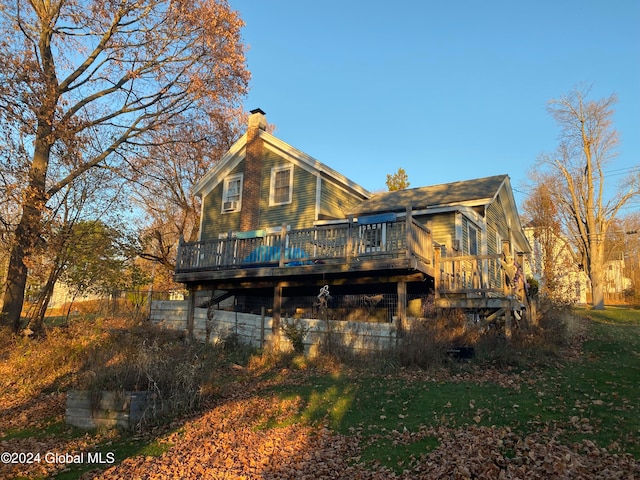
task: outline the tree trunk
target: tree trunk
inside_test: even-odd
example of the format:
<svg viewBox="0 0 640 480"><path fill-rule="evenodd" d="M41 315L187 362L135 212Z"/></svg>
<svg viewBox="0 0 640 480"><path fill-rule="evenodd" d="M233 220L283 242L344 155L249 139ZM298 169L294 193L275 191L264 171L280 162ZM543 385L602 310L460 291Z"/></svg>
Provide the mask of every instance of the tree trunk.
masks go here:
<svg viewBox="0 0 640 480"><path fill-rule="evenodd" d="M30 330L34 334L39 336L44 333L44 320L46 312L53 294L54 287L60 275L61 268L60 268L58 259L55 260L55 265L50 272L47 281L39 293L37 299L30 316L26 330Z"/></svg>
<svg viewBox="0 0 640 480"><path fill-rule="evenodd" d="M604 288L605 284L604 275L604 242L593 241L591 248L592 252L590 268L590 275L592 295L592 308L595 310L605 310L604 297Z"/></svg>
<svg viewBox="0 0 640 480"><path fill-rule="evenodd" d="M25 260L32 253L40 238L42 213L46 205L46 198L45 185L51 147L50 140L52 130L50 126L41 124L36 135L34 156L29 175L29 184L24 192L23 213L14 235L7 274L2 309L0 316L0 327L7 326L17 332L20 327L21 314L24 303L24 296L27 282L28 270Z"/></svg>
<svg viewBox="0 0 640 480"><path fill-rule="evenodd" d="M10 256L2 307L2 311L0 315L0 326L7 326L18 332L20 325L20 319L24 298L27 275L27 268L24 262L25 253L23 245L23 238L27 235L23 232L25 228L22 221L16 230L14 244Z"/></svg>

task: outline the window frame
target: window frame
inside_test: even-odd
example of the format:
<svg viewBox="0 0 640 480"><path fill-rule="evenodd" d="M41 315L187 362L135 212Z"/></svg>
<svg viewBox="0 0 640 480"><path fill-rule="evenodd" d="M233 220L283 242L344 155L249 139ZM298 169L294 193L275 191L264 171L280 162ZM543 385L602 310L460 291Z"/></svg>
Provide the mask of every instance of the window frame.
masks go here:
<svg viewBox="0 0 640 480"><path fill-rule="evenodd" d="M269 198L269 205L274 206L290 204L292 203L293 193L293 167L295 167L291 164L289 165L284 165L273 167L272 166L270 179ZM276 182L278 173L285 171L289 171L288 197L287 201L276 201Z"/></svg>
<svg viewBox="0 0 640 480"><path fill-rule="evenodd" d="M467 225L468 245L468 252L467 252L469 256L479 256L479 248L478 235L479 229L469 221ZM475 248L475 252L472 252L472 246L476 247ZM471 241L473 237L473 242Z"/></svg>
<svg viewBox="0 0 640 480"><path fill-rule="evenodd" d="M237 174L226 176L223 182L223 187L221 207L221 214L232 213L237 212L241 210L242 204L243 178L242 172ZM231 202L236 200L237 204L235 209L225 209L224 206L226 202ZM238 182L238 192L232 194L229 188L232 182ZM232 199L229 197L237 197L237 199Z"/></svg>

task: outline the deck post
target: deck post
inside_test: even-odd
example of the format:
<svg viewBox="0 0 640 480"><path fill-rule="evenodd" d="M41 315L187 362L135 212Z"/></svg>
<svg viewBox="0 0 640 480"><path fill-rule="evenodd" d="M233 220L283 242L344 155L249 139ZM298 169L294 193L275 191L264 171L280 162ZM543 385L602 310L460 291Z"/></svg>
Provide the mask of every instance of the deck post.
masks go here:
<svg viewBox="0 0 640 480"><path fill-rule="evenodd" d="M406 331L408 326L407 323L407 285L405 281L399 281L397 284L397 326L398 332L402 333Z"/></svg>
<svg viewBox="0 0 640 480"><path fill-rule="evenodd" d="M184 262L183 261L182 257L183 253L183 249L184 239L183 235L180 235L176 254L176 268L182 267ZM193 265L189 264L189 268Z"/></svg>
<svg viewBox="0 0 640 480"><path fill-rule="evenodd" d="M440 298L441 278L441 245L434 246L434 298Z"/></svg>
<svg viewBox="0 0 640 480"><path fill-rule="evenodd" d="M280 250L279 267L284 267L285 265L286 238L287 232L287 224L283 223L281 228L280 243Z"/></svg>
<svg viewBox="0 0 640 480"><path fill-rule="evenodd" d="M406 236L407 242L406 255L409 259L413 256L414 246L414 240L412 224L412 209L411 205L407 205L406 210L406 215L405 219L406 227Z"/></svg>
<svg viewBox="0 0 640 480"><path fill-rule="evenodd" d="M261 312L260 333L260 348L264 348L265 338L265 310L266 310L264 306L262 306L261 308Z"/></svg>
<svg viewBox="0 0 640 480"><path fill-rule="evenodd" d="M511 268L508 264L508 259L512 259L511 254L511 242L508 240L503 240L502 243L502 270L501 274L503 286L503 291L505 295L512 295L513 291L510 284L507 284L507 278L511 282L513 278L509 278L509 274L507 273L507 269Z"/></svg>
<svg viewBox="0 0 640 480"><path fill-rule="evenodd" d="M346 258L347 264L350 264L353 251L353 221L354 217L352 213L348 217L347 243L346 244Z"/></svg>
<svg viewBox="0 0 640 480"><path fill-rule="evenodd" d="M274 300L273 307L272 328L272 332L275 339L279 338L280 321L281 317L282 299L283 287L279 284L274 287Z"/></svg>
<svg viewBox="0 0 640 480"><path fill-rule="evenodd" d="M505 316L505 336L507 341L511 341L512 331L512 313L511 306L510 306L506 309Z"/></svg>
<svg viewBox="0 0 640 480"><path fill-rule="evenodd" d="M190 287L189 290L187 309L186 323L187 337L190 341L194 341L194 324L195 306L196 300L195 298L197 289Z"/></svg>
<svg viewBox="0 0 640 480"><path fill-rule="evenodd" d="M229 229L227 236L224 246L223 253L224 251L223 260L223 265L228 266L233 264L234 260L233 256L234 249L232 246L233 236L233 232Z"/></svg>

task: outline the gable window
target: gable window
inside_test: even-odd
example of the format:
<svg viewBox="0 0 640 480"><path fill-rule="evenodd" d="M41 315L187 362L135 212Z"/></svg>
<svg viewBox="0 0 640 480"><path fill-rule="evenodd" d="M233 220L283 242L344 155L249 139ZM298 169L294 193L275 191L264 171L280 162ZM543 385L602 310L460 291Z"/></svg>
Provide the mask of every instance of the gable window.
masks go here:
<svg viewBox="0 0 640 480"><path fill-rule="evenodd" d="M271 178L269 200L269 205L279 205L291 203L292 199L293 167L293 164L288 166L274 167L271 171Z"/></svg>
<svg viewBox="0 0 640 480"><path fill-rule="evenodd" d="M226 213L239 211L241 207L242 186L243 174L237 174L225 178L223 187L222 204L222 213Z"/></svg>

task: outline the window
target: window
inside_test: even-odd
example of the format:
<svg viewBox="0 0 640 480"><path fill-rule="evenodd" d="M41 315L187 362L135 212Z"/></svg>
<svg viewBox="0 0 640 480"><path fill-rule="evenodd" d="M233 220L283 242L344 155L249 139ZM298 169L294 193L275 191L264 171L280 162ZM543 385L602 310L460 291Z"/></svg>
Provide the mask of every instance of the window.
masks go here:
<svg viewBox="0 0 640 480"><path fill-rule="evenodd" d="M222 213L226 213L239 211L241 207L242 184L243 178L242 173L225 178L223 187L222 204Z"/></svg>
<svg viewBox="0 0 640 480"><path fill-rule="evenodd" d="M477 256L478 254L477 229L469 224L468 228L469 244L469 250L468 254L472 256Z"/></svg>
<svg viewBox="0 0 640 480"><path fill-rule="evenodd" d="M291 203L292 199L293 165L288 165L290 166L274 167L271 171L271 180L269 202L270 205L279 205Z"/></svg>

